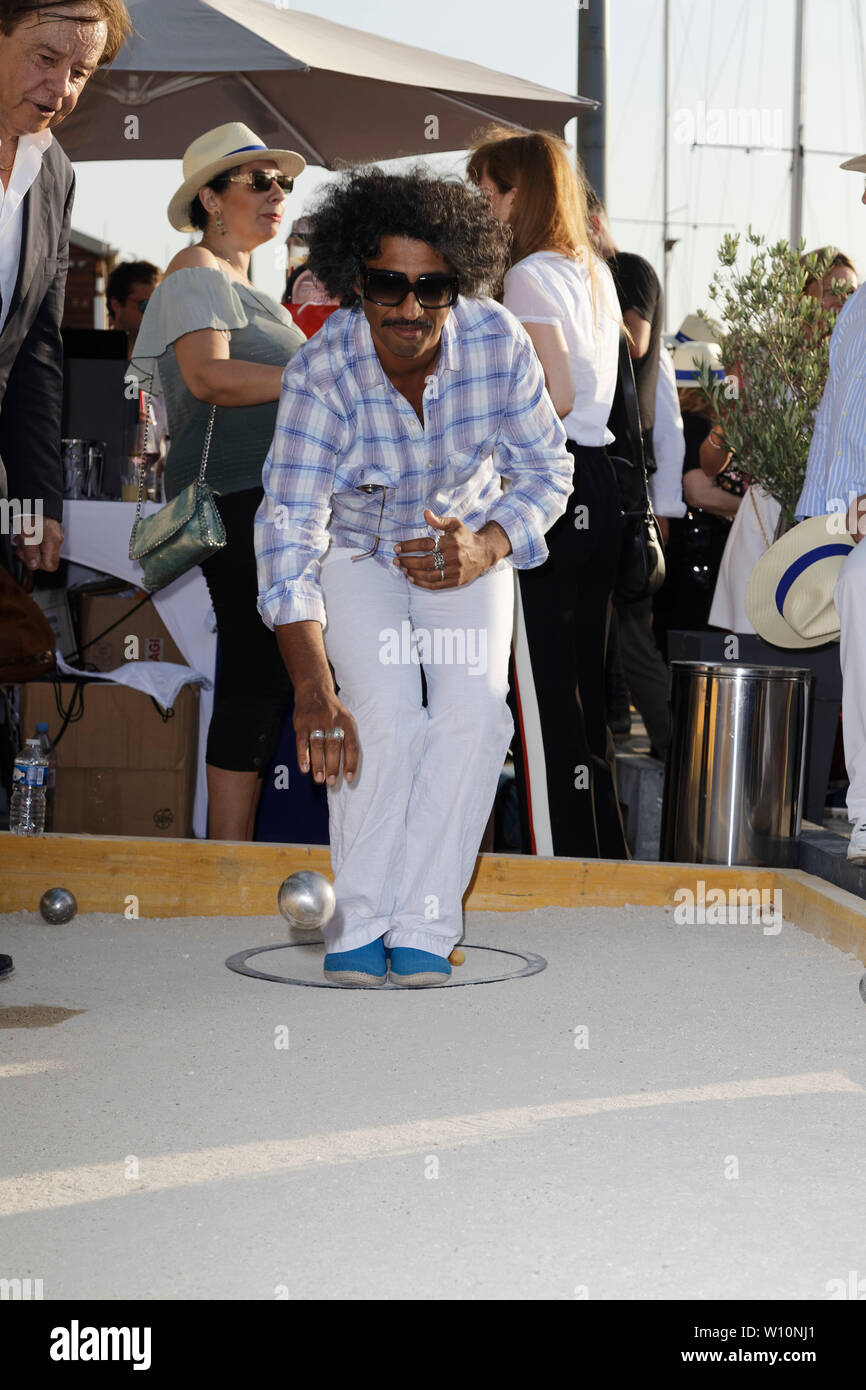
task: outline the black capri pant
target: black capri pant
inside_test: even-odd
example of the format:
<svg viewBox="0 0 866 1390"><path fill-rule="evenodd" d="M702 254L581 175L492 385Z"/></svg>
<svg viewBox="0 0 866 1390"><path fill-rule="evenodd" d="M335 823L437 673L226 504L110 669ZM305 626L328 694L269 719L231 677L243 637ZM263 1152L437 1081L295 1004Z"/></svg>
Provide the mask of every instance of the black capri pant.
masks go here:
<svg viewBox="0 0 866 1390"><path fill-rule="evenodd" d="M206 762L214 767L234 771L266 773L276 749L286 712L291 702L292 687L273 631L266 626L257 610L258 586L253 534L254 515L263 497L262 486L220 496L215 499L226 530L227 545L200 565L213 603L221 649L221 662L207 744Z"/></svg>

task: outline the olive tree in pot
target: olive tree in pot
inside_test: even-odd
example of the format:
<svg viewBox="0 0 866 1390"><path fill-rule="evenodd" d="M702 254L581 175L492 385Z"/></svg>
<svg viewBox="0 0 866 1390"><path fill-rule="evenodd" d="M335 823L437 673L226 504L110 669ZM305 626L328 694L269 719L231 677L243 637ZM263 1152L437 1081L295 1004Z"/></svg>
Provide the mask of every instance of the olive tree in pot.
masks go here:
<svg viewBox="0 0 866 1390"><path fill-rule="evenodd" d="M839 253L833 248L806 257L783 239L771 246L749 227L745 239L755 250L745 270L737 264L741 237L729 234L723 238L709 294L715 305L713 330L727 374L724 380L714 382L708 365L700 363L700 390L713 406L724 445L733 452L733 464L779 502L781 510L776 537L795 524L795 509L804 481L814 419L827 380L829 339L837 314L804 291L812 279L822 283L836 263ZM842 301L852 289L845 281L830 283Z"/></svg>

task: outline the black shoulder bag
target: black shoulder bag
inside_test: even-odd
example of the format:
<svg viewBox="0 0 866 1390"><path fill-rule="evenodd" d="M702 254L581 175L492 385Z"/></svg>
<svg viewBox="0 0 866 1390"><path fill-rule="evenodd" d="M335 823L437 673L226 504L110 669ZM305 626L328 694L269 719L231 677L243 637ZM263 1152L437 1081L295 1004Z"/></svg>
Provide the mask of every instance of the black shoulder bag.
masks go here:
<svg viewBox="0 0 866 1390"><path fill-rule="evenodd" d="M665 580L665 564L663 542L648 494L646 464L633 369L626 336L623 330L620 335L617 400L612 415L616 416L620 433L610 448L609 456L616 480L622 517L620 563L613 597L616 603L633 603L654 594Z"/></svg>

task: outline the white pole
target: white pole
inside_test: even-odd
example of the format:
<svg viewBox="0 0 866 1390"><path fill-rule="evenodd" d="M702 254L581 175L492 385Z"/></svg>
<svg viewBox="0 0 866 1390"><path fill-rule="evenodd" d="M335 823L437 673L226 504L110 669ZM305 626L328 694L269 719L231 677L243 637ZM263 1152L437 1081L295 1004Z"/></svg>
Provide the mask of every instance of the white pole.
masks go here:
<svg viewBox="0 0 866 1390"><path fill-rule="evenodd" d="M106 276L104 263L99 261L94 283L93 312L93 325L95 329L104 330L106 325L106 299L105 295L106 285Z"/></svg>
<svg viewBox="0 0 866 1390"><path fill-rule="evenodd" d="M663 254L663 329L667 319L668 304L669 262L672 247L669 243L669 227L668 223L670 198L669 193L669 107L670 103L669 82L669 33L670 5L669 0L665 0L664 9L663 38L663 178L662 182L663 192L662 248Z"/></svg>
<svg viewBox="0 0 866 1390"><path fill-rule="evenodd" d="M792 148L790 243L792 248L798 248L802 234L803 184L803 118L804 96L803 71L804 43L804 20L805 0L797 0L795 29Z"/></svg>

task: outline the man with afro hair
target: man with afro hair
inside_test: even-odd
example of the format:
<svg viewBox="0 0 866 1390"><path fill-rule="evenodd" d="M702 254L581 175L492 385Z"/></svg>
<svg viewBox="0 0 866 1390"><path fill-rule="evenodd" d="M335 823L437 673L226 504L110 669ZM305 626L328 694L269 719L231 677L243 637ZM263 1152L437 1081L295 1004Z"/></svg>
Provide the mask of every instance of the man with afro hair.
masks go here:
<svg viewBox="0 0 866 1390"><path fill-rule="evenodd" d="M519 322L492 298L508 265L508 232L475 189L419 171L393 176L375 168L351 171L325 192L314 216L308 266L341 306L284 371L275 436L263 470L264 498L256 518L260 614L276 635L296 692L294 718L299 766L328 787L331 854L338 908L326 929L325 978L333 984L364 986L392 983L412 987L447 983L450 952L462 934L462 905L514 726L506 702L516 569L540 566L548 555L543 535L563 512L572 484L572 463L532 343Z"/></svg>

